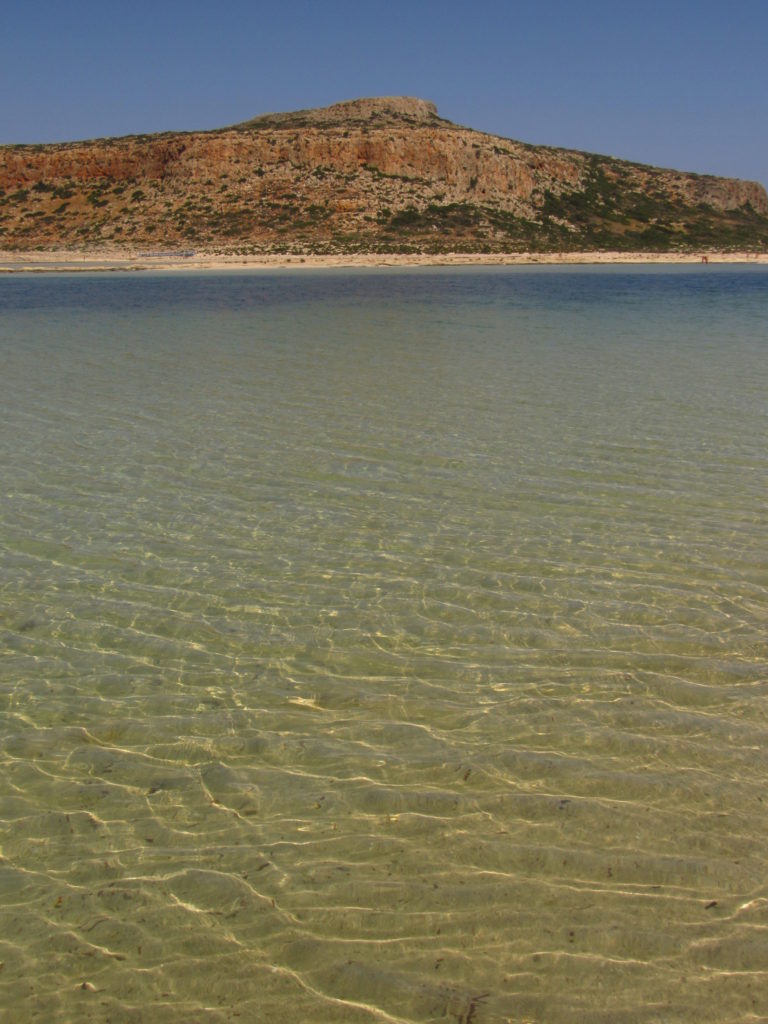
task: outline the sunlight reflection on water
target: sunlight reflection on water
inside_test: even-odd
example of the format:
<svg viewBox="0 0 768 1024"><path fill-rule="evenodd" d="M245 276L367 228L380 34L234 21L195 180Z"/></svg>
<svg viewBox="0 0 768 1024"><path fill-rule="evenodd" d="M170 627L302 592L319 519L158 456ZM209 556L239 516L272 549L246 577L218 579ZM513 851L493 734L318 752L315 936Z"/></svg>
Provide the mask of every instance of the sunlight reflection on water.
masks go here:
<svg viewBox="0 0 768 1024"><path fill-rule="evenodd" d="M16 1020L263 1020L520 1022L741 1021L768 1014L763 935L768 909L765 820L768 567L765 508L768 273L727 270L515 270L40 278L0 280L0 453L5 497L0 507L2 671L1 991Z"/></svg>

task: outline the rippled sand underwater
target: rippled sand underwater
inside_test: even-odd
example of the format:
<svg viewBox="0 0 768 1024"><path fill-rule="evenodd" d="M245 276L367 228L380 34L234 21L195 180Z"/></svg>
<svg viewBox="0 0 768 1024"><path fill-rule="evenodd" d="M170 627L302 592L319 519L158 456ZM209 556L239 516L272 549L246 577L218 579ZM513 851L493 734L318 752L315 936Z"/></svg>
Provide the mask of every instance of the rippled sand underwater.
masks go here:
<svg viewBox="0 0 768 1024"><path fill-rule="evenodd" d="M0 851L0 1001L10 1022L415 1022L547 1024L768 1020L768 549L766 527L768 404L768 273L712 269L501 270L0 279L0 637Z"/></svg>

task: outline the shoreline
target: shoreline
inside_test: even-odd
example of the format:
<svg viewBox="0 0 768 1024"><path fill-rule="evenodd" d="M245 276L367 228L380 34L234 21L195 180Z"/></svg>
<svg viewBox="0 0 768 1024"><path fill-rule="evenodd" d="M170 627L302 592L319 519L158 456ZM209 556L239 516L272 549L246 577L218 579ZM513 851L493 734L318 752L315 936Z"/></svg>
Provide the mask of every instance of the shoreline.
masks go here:
<svg viewBox="0 0 768 1024"><path fill-rule="evenodd" d="M509 253L384 254L380 253L319 255L256 254L249 255L196 252L192 255L173 252L150 254L110 251L78 252L66 250L39 252L7 252L0 250L0 274L31 273L124 272L245 269L266 270L336 268L458 267L479 266L675 265L730 264L768 265L768 253L732 252L680 253L593 252Z"/></svg>

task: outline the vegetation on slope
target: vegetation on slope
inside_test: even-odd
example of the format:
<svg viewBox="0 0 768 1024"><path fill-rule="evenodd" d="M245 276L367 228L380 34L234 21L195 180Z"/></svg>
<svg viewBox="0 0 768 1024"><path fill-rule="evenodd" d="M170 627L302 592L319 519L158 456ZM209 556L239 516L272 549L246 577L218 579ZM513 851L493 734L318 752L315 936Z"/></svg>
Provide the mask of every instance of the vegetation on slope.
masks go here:
<svg viewBox="0 0 768 1024"><path fill-rule="evenodd" d="M406 98L355 101L322 110L265 116L218 132L173 134L47 146L0 147L0 249L190 248L259 253L576 251L581 250L669 251L720 249L768 251L768 199L756 184L669 171L595 155L527 145L464 129L438 117L432 104Z"/></svg>

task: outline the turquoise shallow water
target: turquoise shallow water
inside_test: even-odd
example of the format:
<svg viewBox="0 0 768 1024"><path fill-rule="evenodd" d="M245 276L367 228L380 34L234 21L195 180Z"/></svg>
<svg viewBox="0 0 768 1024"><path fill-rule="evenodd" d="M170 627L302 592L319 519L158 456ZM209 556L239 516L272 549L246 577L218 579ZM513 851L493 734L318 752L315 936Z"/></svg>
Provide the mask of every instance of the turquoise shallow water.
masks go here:
<svg viewBox="0 0 768 1024"><path fill-rule="evenodd" d="M768 272L709 269L395 271L0 279L0 964L0 1001L10 1021L178 1022L259 1021L535 1023L768 1021L768 529Z"/></svg>

